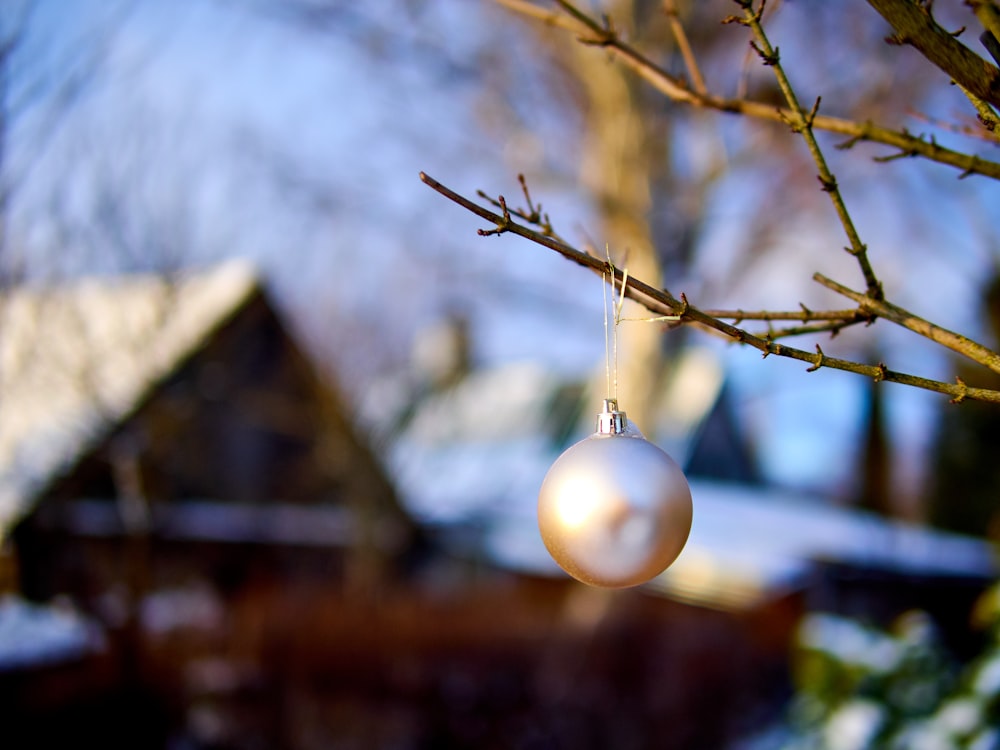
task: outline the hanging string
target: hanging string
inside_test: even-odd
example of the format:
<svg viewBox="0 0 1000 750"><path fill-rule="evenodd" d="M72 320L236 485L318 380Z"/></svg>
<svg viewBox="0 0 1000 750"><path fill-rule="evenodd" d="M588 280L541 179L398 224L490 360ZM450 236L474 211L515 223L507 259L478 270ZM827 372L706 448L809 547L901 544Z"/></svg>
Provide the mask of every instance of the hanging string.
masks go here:
<svg viewBox="0 0 1000 750"><path fill-rule="evenodd" d="M619 352L619 327L623 298L619 298L618 302L615 301L615 283L614 268L612 265L611 286L611 300L613 315L612 335L613 353L613 398L617 404L618 400ZM622 286L619 294L624 290L624 286Z"/></svg>
<svg viewBox="0 0 1000 750"><path fill-rule="evenodd" d="M605 361L606 369L606 398L609 399L613 398L612 391L611 366L611 358L609 336L609 322L607 292L608 274L606 269L602 274L602 294L603 304L604 326Z"/></svg>
<svg viewBox="0 0 1000 750"><path fill-rule="evenodd" d="M618 400L618 351L619 325L624 320L630 322L677 322L681 320L680 315L669 315L641 318L622 318L629 275L627 267L621 270L622 278L616 295L616 269L611 259L609 250L606 245L606 265L602 277L602 290L604 309L605 357L606 371L606 391L608 399ZM612 323L609 325L609 304L607 291L609 283L611 288L610 306Z"/></svg>
<svg viewBox="0 0 1000 750"><path fill-rule="evenodd" d="M625 268L622 273L622 279L616 299L615 284L616 277L615 268L611 260L609 252L606 248L607 258L606 269L602 275L602 289L604 308L605 354L606 366L606 386L607 398L618 401L618 331L622 316L622 312L625 300L625 290L628 278L628 272ZM610 306L612 322L609 326L609 305L607 291L609 280L611 288Z"/></svg>

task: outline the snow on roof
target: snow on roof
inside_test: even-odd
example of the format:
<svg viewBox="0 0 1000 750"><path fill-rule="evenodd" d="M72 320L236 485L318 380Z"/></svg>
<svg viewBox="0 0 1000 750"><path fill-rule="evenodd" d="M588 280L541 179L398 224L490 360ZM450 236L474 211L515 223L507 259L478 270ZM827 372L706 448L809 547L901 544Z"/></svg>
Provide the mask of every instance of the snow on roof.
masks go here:
<svg viewBox="0 0 1000 750"><path fill-rule="evenodd" d="M134 409L153 384L167 375L257 290L257 274L247 262L231 261L207 270L185 272L169 278L154 275L87 279L58 287L14 289L0 307L0 539L27 510L37 494L58 473L65 470L104 432Z"/></svg>
<svg viewBox="0 0 1000 750"><path fill-rule="evenodd" d="M826 561L906 574L984 578L995 575L996 561L992 545L984 541L890 520L846 508L831 506L816 498L785 494L778 491L696 479L690 482L694 507L692 530L682 554L666 571L646 585L647 589L684 601L722 609L741 609L806 586L815 562ZM547 553L538 532L535 511L536 494L546 467L542 469L532 490L521 496L502 498L495 509L496 521L486 532L484 542L488 555L506 568L541 575L562 575Z"/></svg>
<svg viewBox="0 0 1000 750"><path fill-rule="evenodd" d="M983 541L896 522L846 508L831 506L822 499L721 482L691 480L695 516L688 543L676 562L646 588L683 600L735 610L804 585L816 561L831 561L877 569L933 576L948 575L982 577L996 573L992 546ZM563 575L547 554L538 531L535 508L542 479L561 448L553 444L546 430L546 407L559 379L537 366L523 364L473 374L457 387L424 400L389 452L389 464L405 503L419 518L441 524L475 521L486 554L504 568L540 575ZM663 442L669 453L677 442L669 436Z"/></svg>
<svg viewBox="0 0 1000 750"><path fill-rule="evenodd" d="M912 575L984 578L996 573L996 561L993 546L986 541L883 518L858 510L831 505L818 498L726 483L697 480L691 482L695 516L688 544L676 562L649 585L653 588L679 598L729 607L749 605L774 594L798 588L805 584L814 563L823 561Z"/></svg>

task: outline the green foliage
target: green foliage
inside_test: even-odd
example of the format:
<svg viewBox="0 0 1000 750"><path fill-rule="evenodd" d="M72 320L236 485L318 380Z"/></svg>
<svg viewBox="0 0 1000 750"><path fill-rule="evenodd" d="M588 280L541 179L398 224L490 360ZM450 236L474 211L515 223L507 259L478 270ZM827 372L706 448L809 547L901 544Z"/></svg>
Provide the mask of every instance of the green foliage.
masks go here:
<svg viewBox="0 0 1000 750"><path fill-rule="evenodd" d="M1000 746L1000 584L995 585L979 600L972 620L987 633L984 650L968 664L960 665L946 651L930 618L923 612L907 612L886 631L834 615L816 614L807 616L800 627L795 672L796 694L788 715L792 736L785 746L788 750L949 750L963 747L972 750L997 750Z"/></svg>

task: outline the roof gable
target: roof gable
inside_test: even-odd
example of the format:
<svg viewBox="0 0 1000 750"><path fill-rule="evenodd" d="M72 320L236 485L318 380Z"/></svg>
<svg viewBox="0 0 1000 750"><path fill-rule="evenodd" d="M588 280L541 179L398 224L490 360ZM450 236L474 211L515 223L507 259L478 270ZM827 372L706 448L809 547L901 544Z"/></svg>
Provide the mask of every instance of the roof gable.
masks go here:
<svg viewBox="0 0 1000 750"><path fill-rule="evenodd" d="M91 445L136 408L151 388L198 348L204 340L260 291L256 275L250 264L233 261L205 271L182 273L170 278L147 276L88 279L60 287L16 289L0 307L0 539L30 508L34 498L54 476L68 469Z"/></svg>

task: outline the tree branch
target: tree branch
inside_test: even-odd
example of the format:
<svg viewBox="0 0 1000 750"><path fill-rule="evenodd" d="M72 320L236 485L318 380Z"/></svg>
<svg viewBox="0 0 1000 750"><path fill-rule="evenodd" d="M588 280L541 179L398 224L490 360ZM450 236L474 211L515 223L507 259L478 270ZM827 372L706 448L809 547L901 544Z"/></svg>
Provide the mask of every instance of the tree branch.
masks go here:
<svg viewBox="0 0 1000 750"><path fill-rule="evenodd" d="M786 321L791 320L807 322L812 321L832 321L851 322L860 315L857 309L821 311L813 311L803 306L799 311L777 311L759 310L755 311L733 310L705 310L705 314L722 319L733 320L736 325L745 320L777 321L782 320Z"/></svg>
<svg viewBox="0 0 1000 750"><path fill-rule="evenodd" d="M775 122L788 123L794 114L786 108L745 99L731 99L697 92L658 66L616 35L612 35L595 20L578 11L575 17L541 7L527 0L494 0L501 6L559 29L583 35L598 31L603 35L601 47L663 94L674 101L698 107ZM901 155L916 156L959 169L963 176L977 174L1000 180L1000 163L943 147L932 141L915 136L904 130L894 130L874 124L818 114L812 120L812 128L847 137L842 148L850 148L860 142L880 143L899 150ZM586 23L578 19L581 15L587 19Z"/></svg>
<svg viewBox="0 0 1000 750"><path fill-rule="evenodd" d="M985 346L957 333L941 327L884 300L875 299L844 286L817 272L812 278L820 284L856 302L862 310L895 323L958 353L1000 374L1000 356Z"/></svg>
<svg viewBox="0 0 1000 750"><path fill-rule="evenodd" d="M871 325L876 317L857 308L845 310L813 311L801 304L801 309L797 311L782 311L704 310L703 312L711 317L732 321L737 326L744 320L764 321L770 323L776 321L802 321L803 325L780 328L776 329L769 327L767 331L758 335L772 340L817 333L830 333L833 337L845 328L862 323Z"/></svg>
<svg viewBox="0 0 1000 750"><path fill-rule="evenodd" d="M761 335L772 340L819 333L828 333L833 337L846 328L861 323L870 324L874 322L875 318L864 314L856 310L854 319L847 321L830 321L823 323L793 326L777 329L770 329Z"/></svg>
<svg viewBox="0 0 1000 750"><path fill-rule="evenodd" d="M931 14L929 4L918 3L911 0L866 0L891 25L896 33L886 41L896 44L909 44L919 51L932 63L965 89L983 101L1000 107L1000 70L965 46L955 36L938 25Z"/></svg>
<svg viewBox="0 0 1000 750"><path fill-rule="evenodd" d="M998 40L1000 40L1000 8L994 0L966 0L965 4L970 7L984 28L984 33L980 36L980 40L998 63L1000 63L1000 54L997 50Z"/></svg>
<svg viewBox="0 0 1000 750"><path fill-rule="evenodd" d="M668 19L671 31L683 59L690 78L694 92L701 96L705 96L708 92L703 75L698 64L680 18L675 0L663 0L664 12Z"/></svg>
<svg viewBox="0 0 1000 750"><path fill-rule="evenodd" d="M987 132L994 140L1000 137L1000 121L996 112L990 104L982 100L960 84L957 84L960 89L976 110L979 121Z"/></svg>
<svg viewBox="0 0 1000 750"><path fill-rule="evenodd" d="M880 300L883 295L881 285L869 261L866 246L861 240L834 176L816 139L813 129L813 124L820 102L818 98L809 114L802 108L781 63L777 48L772 46L760 21L764 6L762 1L759 12L754 11L753 0L736 0L744 10L743 22L752 32L756 43L755 47L765 64L772 68L780 89L793 114L791 122L794 130L801 134L819 171L818 177L823 189L829 196L850 243L848 251L857 261L866 283L868 296Z"/></svg>
<svg viewBox="0 0 1000 750"><path fill-rule="evenodd" d="M883 363L869 365L827 356L818 346L815 353L779 344L765 337L761 337L711 316L689 304L683 294L679 300L667 290L656 288L630 276L624 291L627 296L643 305L655 315L679 315L682 323L694 323L716 331L736 342L748 345L762 352L763 356L775 355L809 363L809 373L824 368L847 371L871 378L877 382L893 382L949 395L955 403L969 399L1000 403L1000 391L970 387L960 380L952 384L889 370ZM514 221L509 210L499 214L466 198L421 172L420 179L438 193L492 224L494 228L478 230L481 236L512 233L555 251L564 257L601 275L610 274L616 284L622 284L624 277L623 271L600 259ZM505 205L505 200L498 198L499 205Z"/></svg>

